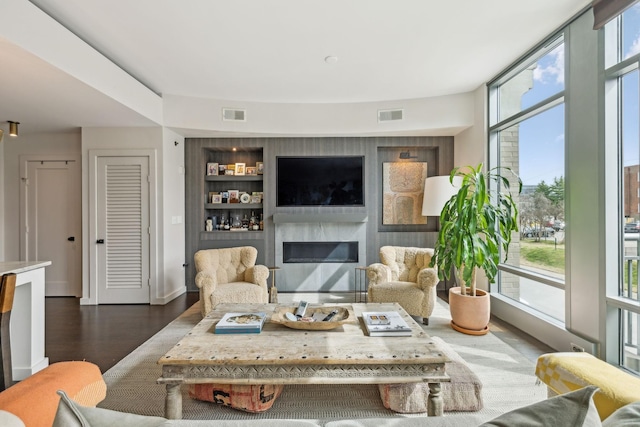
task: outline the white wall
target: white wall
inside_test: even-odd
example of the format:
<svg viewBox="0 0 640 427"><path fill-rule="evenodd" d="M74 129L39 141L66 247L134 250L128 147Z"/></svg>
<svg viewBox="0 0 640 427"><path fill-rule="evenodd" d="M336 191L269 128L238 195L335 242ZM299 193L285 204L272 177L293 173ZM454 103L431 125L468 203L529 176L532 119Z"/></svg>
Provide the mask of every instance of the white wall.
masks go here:
<svg viewBox="0 0 640 427"><path fill-rule="evenodd" d="M184 275L181 279L174 263L179 262L181 267L184 257L184 226L169 227L166 222L179 215L184 218L184 213L177 213L184 209L184 190L178 189L180 185L184 188L184 183L179 184L173 181L169 185L168 194L164 194L166 181L163 177L166 171L168 180L177 175L170 171L176 171L179 165L183 165L183 142L172 132L163 133L163 129L159 127L148 128L82 128L82 146L83 242L85 248L83 252L83 295L82 304L96 304L96 298L90 285L91 265L89 257L90 236L89 231L90 220L89 215L89 150L117 150L122 153L128 150L154 150L156 154L156 185L155 189L156 205L150 207L155 220L156 258L151 260L152 268L151 277L157 278L151 291L151 304L163 304L185 292ZM165 283L166 274L170 275L169 280ZM165 270L166 262L170 264L169 269ZM174 145L175 140L179 140L179 146ZM173 238L177 238L179 242L172 242ZM168 227L169 237L165 236ZM165 148L169 154L164 154Z"/></svg>
<svg viewBox="0 0 640 427"><path fill-rule="evenodd" d="M487 96L487 90L486 85L482 85L472 93L471 104L473 115L473 123L470 127L456 135L454 139L454 165L460 167L470 165L474 166L482 162L487 163L487 118L486 114Z"/></svg>
<svg viewBox="0 0 640 427"><path fill-rule="evenodd" d="M158 288L155 298L158 304L167 302L186 291L184 265L185 261L185 184L184 161L184 138L172 131L165 129L163 134L162 167L163 172L161 178L163 182L162 201L163 219L161 227L163 231L163 241L159 248L161 253L160 257L163 261L164 281Z"/></svg>
<svg viewBox="0 0 640 427"><path fill-rule="evenodd" d="M182 134L195 137L212 136L213 131L222 136L357 136L388 135L447 136L454 135L473 124L474 116L474 92L437 97L365 103L323 104L289 104L245 102L166 95L163 97L164 105L164 126L178 130ZM387 109L404 109L404 120L379 123L377 119L377 111ZM246 109L246 122L222 121L222 107Z"/></svg>

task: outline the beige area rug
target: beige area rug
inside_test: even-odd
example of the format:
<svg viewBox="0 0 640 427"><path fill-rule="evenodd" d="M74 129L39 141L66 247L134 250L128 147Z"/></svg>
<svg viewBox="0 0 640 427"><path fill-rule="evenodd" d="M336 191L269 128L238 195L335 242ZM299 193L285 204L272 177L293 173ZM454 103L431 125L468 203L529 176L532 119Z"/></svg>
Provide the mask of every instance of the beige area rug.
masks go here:
<svg viewBox="0 0 640 427"><path fill-rule="evenodd" d="M521 354L491 333L480 337L464 335L451 330L448 306L439 299L428 326L422 326L430 335L440 337L464 358L483 383L484 408L475 414L480 416L483 421L489 420L505 412L546 398L546 387L536 384L533 364ZM269 411L259 414L246 413L210 403L191 400L183 389L183 418L190 419L248 420L253 419L295 419L324 420L382 417L426 417L426 414L397 414L383 407L376 385L288 385ZM103 375L107 385L107 398L97 406L104 408L145 415L164 416L165 387L156 383L162 372L156 362L200 320L199 309L197 303L162 330L139 347ZM447 412L444 416L453 417L463 413Z"/></svg>

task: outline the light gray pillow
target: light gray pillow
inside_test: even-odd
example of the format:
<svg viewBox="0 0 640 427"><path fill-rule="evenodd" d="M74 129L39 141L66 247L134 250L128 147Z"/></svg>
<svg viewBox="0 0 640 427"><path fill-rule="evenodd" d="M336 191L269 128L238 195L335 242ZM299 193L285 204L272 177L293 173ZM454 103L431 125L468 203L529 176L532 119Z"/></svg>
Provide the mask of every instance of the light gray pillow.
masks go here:
<svg viewBox="0 0 640 427"><path fill-rule="evenodd" d="M633 426L637 427L640 423L640 402L632 402L620 408L614 412L602 422L602 427L618 427Z"/></svg>
<svg viewBox="0 0 640 427"><path fill-rule="evenodd" d="M114 426L123 427L156 427L164 425L167 421L165 418L145 416L125 413L99 408L85 407L77 404L73 401L62 391L57 391L61 397L53 424L53 427L110 427Z"/></svg>
<svg viewBox="0 0 640 427"><path fill-rule="evenodd" d="M599 389L594 386L588 386L578 390L544 400L504 414L482 425L482 427L511 427L515 426L542 427L570 426L575 427L598 427L602 426L597 410L591 396Z"/></svg>

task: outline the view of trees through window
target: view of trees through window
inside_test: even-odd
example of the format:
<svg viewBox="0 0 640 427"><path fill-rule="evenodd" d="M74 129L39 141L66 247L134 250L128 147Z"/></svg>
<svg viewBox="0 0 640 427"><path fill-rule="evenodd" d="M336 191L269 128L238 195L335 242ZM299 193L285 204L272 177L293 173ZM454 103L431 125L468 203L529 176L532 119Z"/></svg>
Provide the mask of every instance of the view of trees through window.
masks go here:
<svg viewBox="0 0 640 427"><path fill-rule="evenodd" d="M565 274L565 199L564 170L565 158L564 135L564 105L562 97L564 89L564 43L560 38L546 46L552 46L533 55L529 62L520 66L520 70L506 81L497 84L491 89L497 92L497 120L493 134L498 147L498 166L508 167L521 177L524 191L517 197L521 233L513 238L506 264L520 270L525 270L563 282ZM504 295L526 304L558 319L564 320L564 292L545 283L512 273L502 272L499 277L499 290Z"/></svg>

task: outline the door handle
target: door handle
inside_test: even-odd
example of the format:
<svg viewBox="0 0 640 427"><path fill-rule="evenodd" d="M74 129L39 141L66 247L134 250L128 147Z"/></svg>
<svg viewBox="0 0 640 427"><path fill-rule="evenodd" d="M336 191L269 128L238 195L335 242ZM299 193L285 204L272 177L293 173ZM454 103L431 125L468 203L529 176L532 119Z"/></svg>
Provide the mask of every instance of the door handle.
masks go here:
<svg viewBox="0 0 640 427"><path fill-rule="evenodd" d="M95 242L98 244L104 244L105 240L104 242L104 239L99 239Z"/></svg>
<svg viewBox="0 0 640 427"><path fill-rule="evenodd" d="M75 237L73 236L70 237L69 236L67 240L72 242L75 241Z"/></svg>

